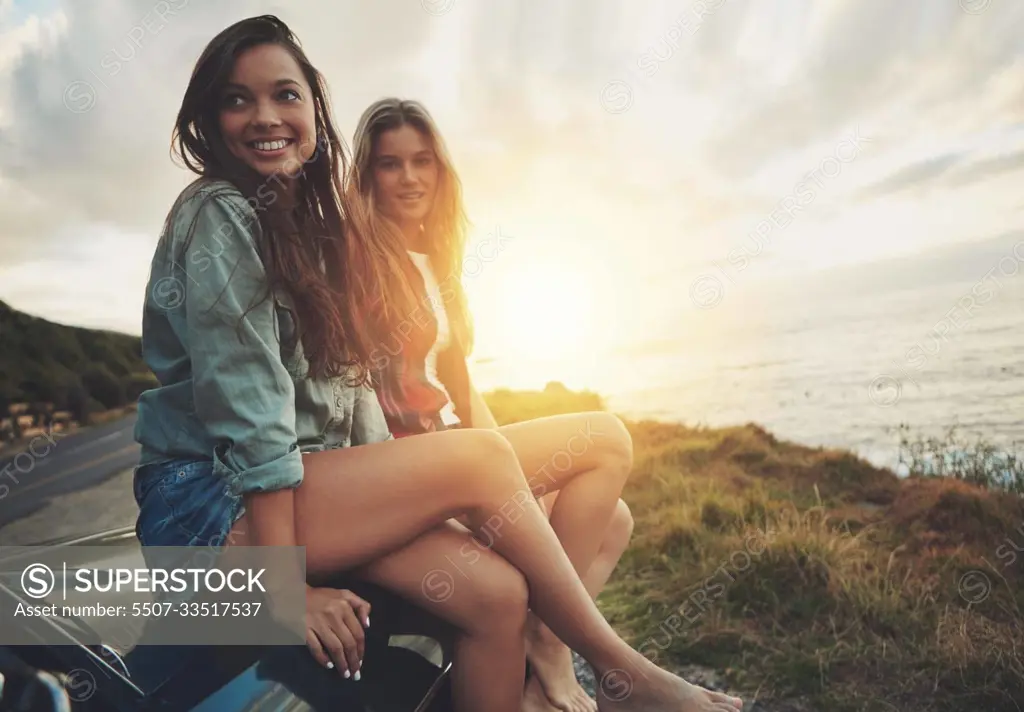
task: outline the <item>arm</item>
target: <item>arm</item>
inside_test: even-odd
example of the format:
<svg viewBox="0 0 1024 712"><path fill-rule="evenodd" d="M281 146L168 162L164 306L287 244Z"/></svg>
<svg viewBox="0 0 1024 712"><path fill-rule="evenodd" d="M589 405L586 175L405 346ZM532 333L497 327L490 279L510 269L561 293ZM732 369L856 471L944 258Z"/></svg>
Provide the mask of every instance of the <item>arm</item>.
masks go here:
<svg viewBox="0 0 1024 712"><path fill-rule="evenodd" d="M195 219L192 238L183 256L186 275L186 316L193 371L195 412L214 443L214 472L220 475L233 493L243 496L249 515L249 544L295 546L293 490L302 480L303 468L295 431L294 386L281 360L276 311L272 299L263 299L268 280L250 228L257 223L251 209L238 194L194 197L182 210L180 226L184 232Z"/></svg>
<svg viewBox="0 0 1024 712"><path fill-rule="evenodd" d="M231 492L243 496L247 510L249 545L296 547L294 491L303 479L303 461L297 442L294 384L281 358L276 302L267 294L268 279L249 226L256 226L255 215L239 193L235 192L199 202L188 211L196 219L192 241L186 252L186 318L192 362L195 412L214 442L214 472L220 475ZM297 622L291 613L302 610L306 645L319 663L347 677L353 670L358 681L366 640L360 620L368 622L369 604L348 590L310 587L303 578L299 559L294 568L291 572L275 567L265 582L272 614L293 627Z"/></svg>
<svg viewBox="0 0 1024 712"><path fill-rule="evenodd" d="M500 427L497 423L485 401L475 387L470 376L469 381L469 386L471 405L472 428L493 429L497 429ZM534 497L541 510L545 515L549 515L543 499Z"/></svg>
<svg viewBox="0 0 1024 712"><path fill-rule="evenodd" d="M485 401L475 387L470 376L469 381L469 391L470 389L472 427L476 428L497 429L500 427L497 423ZM543 499L534 497L542 512L548 515ZM531 473L527 473L527 480Z"/></svg>
<svg viewBox="0 0 1024 712"><path fill-rule="evenodd" d="M483 429L496 429L499 427L484 399L476 389L471 377L468 377L471 413L471 427Z"/></svg>
<svg viewBox="0 0 1024 712"><path fill-rule="evenodd" d="M248 513L250 527L247 533L248 546L296 546L294 514L294 490L289 488L271 492L254 492L244 496L245 506Z"/></svg>

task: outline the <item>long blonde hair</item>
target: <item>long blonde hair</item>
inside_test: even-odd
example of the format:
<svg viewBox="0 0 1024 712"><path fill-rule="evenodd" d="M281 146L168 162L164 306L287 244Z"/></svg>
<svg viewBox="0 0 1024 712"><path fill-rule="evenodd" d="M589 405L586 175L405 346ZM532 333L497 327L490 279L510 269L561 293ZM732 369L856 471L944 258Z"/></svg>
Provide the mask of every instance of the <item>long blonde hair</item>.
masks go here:
<svg viewBox="0 0 1024 712"><path fill-rule="evenodd" d="M392 324L405 317L401 309L388 308L390 303L406 304L411 287L406 276L415 268L404 249L396 250L395 245L404 246L404 239L398 226L376 208L373 185L373 155L381 133L408 125L419 131L432 147L440 167L438 185L433 205L423 225L427 237L430 262L441 288L444 305L453 334L466 355L472 351L473 327L461 278L469 222L464 211L462 187L446 145L430 113L418 101L387 97L372 103L361 116L353 142L353 158L346 185L346 192L357 234L369 242L368 249L375 253L400 256L402 263L388 273L376 275L381 291L378 298L388 322ZM391 299L392 295L401 295L399 300Z"/></svg>

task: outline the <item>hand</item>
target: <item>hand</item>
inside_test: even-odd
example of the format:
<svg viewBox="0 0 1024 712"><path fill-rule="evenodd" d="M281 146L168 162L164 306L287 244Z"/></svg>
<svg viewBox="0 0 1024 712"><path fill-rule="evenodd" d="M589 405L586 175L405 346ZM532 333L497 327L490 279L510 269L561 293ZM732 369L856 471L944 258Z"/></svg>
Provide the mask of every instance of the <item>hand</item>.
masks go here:
<svg viewBox="0 0 1024 712"><path fill-rule="evenodd" d="M306 586L306 642L313 656L321 665L330 668L337 667L339 674L346 678L353 676L358 682L365 649L364 627L369 627L370 604L348 590Z"/></svg>

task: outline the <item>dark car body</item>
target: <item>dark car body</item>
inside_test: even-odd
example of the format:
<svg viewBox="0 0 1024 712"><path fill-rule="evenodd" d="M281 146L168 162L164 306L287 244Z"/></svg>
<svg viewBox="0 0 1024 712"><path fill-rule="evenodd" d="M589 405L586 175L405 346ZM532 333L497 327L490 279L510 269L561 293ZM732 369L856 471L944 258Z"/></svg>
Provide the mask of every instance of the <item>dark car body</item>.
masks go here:
<svg viewBox="0 0 1024 712"><path fill-rule="evenodd" d="M451 629L421 609L378 588L340 578L328 585L351 589L372 603L373 627L367 630L367 646L360 682L343 679L336 670L327 670L316 663L305 646L139 646L125 651L110 643L83 645L85 622L62 618L59 627L68 644L0 647L0 670L12 670L21 663L40 673L41 689L59 682L68 709L78 712L129 712L155 710L170 712L296 712L328 710L346 712L439 712L448 709L448 675L451 665ZM60 556L75 557L75 547L113 547L138 551L140 546L133 529L124 528L70 541L50 542L46 546L67 548ZM0 606L14 606L21 599L17 590L0 583ZM47 639L52 641L55 624L43 618L29 621L26 626L50 626ZM16 709L4 695L0 695L0 711ZM0 550L0 561L9 561Z"/></svg>

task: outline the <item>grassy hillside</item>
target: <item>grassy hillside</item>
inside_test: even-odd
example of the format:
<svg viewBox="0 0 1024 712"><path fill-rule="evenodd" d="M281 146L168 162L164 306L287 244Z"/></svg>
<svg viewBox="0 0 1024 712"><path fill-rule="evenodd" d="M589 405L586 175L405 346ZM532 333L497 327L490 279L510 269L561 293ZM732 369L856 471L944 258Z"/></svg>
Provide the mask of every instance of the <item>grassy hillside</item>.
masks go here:
<svg viewBox="0 0 1024 712"><path fill-rule="evenodd" d="M722 671L733 688L766 703L765 709L852 712L861 710L1018 712L1024 708L1024 552L1024 500L1019 496L948 477L897 477L846 452L808 448L780 441L755 424L718 430L647 421L627 422L635 444L635 468L624 494L637 522L633 541L599 603L606 616L633 645L660 664L673 668L699 664ZM544 392L491 394L488 398L500 423L601 406L599 397L550 387Z"/></svg>
<svg viewBox="0 0 1024 712"><path fill-rule="evenodd" d="M135 400L140 392L155 380L141 359L139 338L123 334L61 325L17 311L0 301L0 419L7 415L9 405L23 402L52 404L56 410L72 410L79 421L91 411L114 408Z"/></svg>

